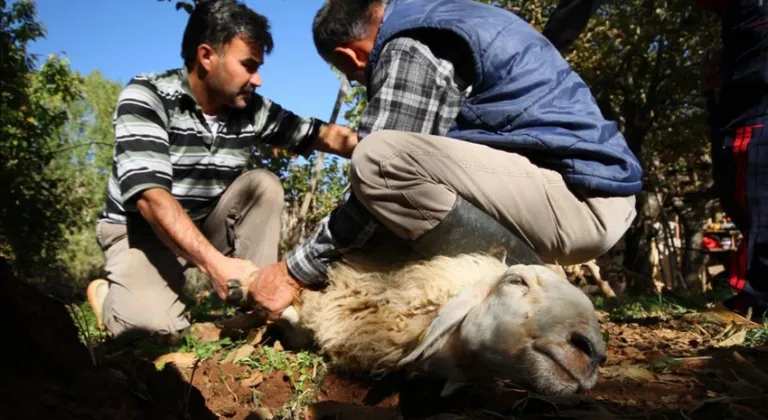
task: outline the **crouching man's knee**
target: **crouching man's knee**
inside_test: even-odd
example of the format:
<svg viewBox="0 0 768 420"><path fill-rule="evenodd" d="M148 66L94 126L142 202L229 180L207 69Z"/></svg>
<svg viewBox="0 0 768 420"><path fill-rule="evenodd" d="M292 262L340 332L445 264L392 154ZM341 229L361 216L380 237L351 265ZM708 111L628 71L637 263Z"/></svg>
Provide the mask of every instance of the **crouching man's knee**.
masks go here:
<svg viewBox="0 0 768 420"><path fill-rule="evenodd" d="M560 234L561 249L553 255L544 257L545 261L567 265L580 264L602 256L618 243L631 226L637 215L635 208L635 196L629 197L619 197L591 199L589 207L591 211L589 217L576 223L569 223L562 227ZM579 212L572 212L573 216Z"/></svg>
<svg viewBox="0 0 768 420"><path fill-rule="evenodd" d="M171 303L169 308L166 304L157 305L149 301L142 302L135 299L115 299L108 296L104 303L103 314L103 321L106 328L113 337L128 333L143 333L164 335L177 333L189 327L190 323L183 315L184 305L177 301Z"/></svg>
<svg viewBox="0 0 768 420"><path fill-rule="evenodd" d="M272 203L275 206L281 208L284 202L284 190L279 177L270 171L263 169L254 169L242 175L234 182L230 188L236 191L236 195L243 197L248 200L253 200Z"/></svg>
<svg viewBox="0 0 768 420"><path fill-rule="evenodd" d="M456 195L445 183L437 181L437 176L434 171L435 163L436 137L389 130L384 130L370 134L357 145L351 159L350 181L352 189L359 200L371 213L393 233L402 238L415 238L436 225L451 209L455 201Z"/></svg>
<svg viewBox="0 0 768 420"><path fill-rule="evenodd" d="M179 289L184 280L182 267L173 257L167 249L147 250L132 248L123 251L107 260L107 269L112 280L101 305L101 318L106 329L114 336L130 331L165 334L175 333L189 327L189 323L184 314L186 306L175 289ZM157 265L153 265L148 258L148 254L154 256ZM161 258L162 253L168 253L167 258ZM177 286L172 288L170 282Z"/></svg>
<svg viewBox="0 0 768 420"><path fill-rule="evenodd" d="M373 189L381 187L386 187L382 167L400 151L405 143L403 140L405 133L391 130L382 130L368 135L356 147L351 157L350 172L350 179L353 189L359 194L364 193L366 189ZM359 191L362 187L363 191Z"/></svg>

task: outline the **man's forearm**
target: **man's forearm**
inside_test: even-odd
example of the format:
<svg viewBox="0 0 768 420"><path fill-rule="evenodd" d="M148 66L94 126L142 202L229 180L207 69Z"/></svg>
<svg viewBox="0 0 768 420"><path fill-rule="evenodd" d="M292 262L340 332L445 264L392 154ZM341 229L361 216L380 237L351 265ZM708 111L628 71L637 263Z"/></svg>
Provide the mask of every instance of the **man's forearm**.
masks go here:
<svg viewBox="0 0 768 420"><path fill-rule="evenodd" d="M347 158L350 158L358 140L356 132L344 126L336 124L324 124L320 129L317 137L314 141L312 146L314 150L332 154Z"/></svg>
<svg viewBox="0 0 768 420"><path fill-rule="evenodd" d="M143 192L137 203L138 208L141 214L147 221L164 244L176 253L194 264L206 274L210 276L211 267L217 259L224 256L208 241L175 198L166 189L154 188Z"/></svg>
<svg viewBox="0 0 768 420"><path fill-rule="evenodd" d="M352 193L349 198L321 221L314 235L309 239L288 253L286 260L288 271L298 282L304 285L313 285L322 284L327 278L327 271L332 263L341 258L346 251L363 247L380 227L380 223L369 213Z"/></svg>

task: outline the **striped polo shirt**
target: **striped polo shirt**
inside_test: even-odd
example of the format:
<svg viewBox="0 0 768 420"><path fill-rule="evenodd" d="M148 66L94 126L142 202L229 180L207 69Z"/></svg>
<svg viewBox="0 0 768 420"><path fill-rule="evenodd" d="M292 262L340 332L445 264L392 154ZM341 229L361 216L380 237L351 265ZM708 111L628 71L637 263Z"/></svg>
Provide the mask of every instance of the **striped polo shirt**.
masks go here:
<svg viewBox="0 0 768 420"><path fill-rule="evenodd" d="M256 146L263 144L279 147L304 156L311 152L311 144L323 122L317 119L300 117L254 92L247 108L230 110L218 116L219 125L215 134L211 129L201 108L195 101L188 84L186 68L178 68L159 73L141 74L131 79L119 96L114 115L115 144L112 171L108 181L106 203L100 219L109 222L126 223L126 212L136 212L136 194L149 188L160 187L172 193L193 220L204 218L212 211L223 192L242 172Z"/></svg>

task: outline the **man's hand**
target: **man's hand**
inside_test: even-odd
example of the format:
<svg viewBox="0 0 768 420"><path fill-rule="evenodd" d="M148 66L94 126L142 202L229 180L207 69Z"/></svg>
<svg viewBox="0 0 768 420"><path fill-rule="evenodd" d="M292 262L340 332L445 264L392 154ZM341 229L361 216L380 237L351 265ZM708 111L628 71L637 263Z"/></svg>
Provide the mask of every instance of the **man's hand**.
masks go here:
<svg viewBox="0 0 768 420"><path fill-rule="evenodd" d="M229 293L228 286L228 281L235 280L242 282L247 276L253 272L260 269L249 260L223 256L212 265L208 267L213 286L218 295L221 299L226 301ZM236 302L229 302L234 304Z"/></svg>
<svg viewBox="0 0 768 420"><path fill-rule="evenodd" d="M357 133L347 127L336 124L325 124L320 129L318 136L313 145L314 150L333 154L350 159L358 141Z"/></svg>
<svg viewBox="0 0 768 420"><path fill-rule="evenodd" d="M285 261L282 261L268 266L263 269L249 286L248 294L250 302L257 308L263 309L268 320L274 321L279 319L283 311L291 305L298 294L301 287L299 283L289 274Z"/></svg>
<svg viewBox="0 0 768 420"><path fill-rule="evenodd" d="M137 202L137 206L141 214L147 221L161 240L165 244L177 254L188 260L202 270L204 274L211 278L212 285L220 297L226 301L228 294L227 281L231 279L241 280L258 268L248 260L227 257L218 251L208 240L189 217L175 198L166 190L159 188L152 188L143 192Z"/></svg>

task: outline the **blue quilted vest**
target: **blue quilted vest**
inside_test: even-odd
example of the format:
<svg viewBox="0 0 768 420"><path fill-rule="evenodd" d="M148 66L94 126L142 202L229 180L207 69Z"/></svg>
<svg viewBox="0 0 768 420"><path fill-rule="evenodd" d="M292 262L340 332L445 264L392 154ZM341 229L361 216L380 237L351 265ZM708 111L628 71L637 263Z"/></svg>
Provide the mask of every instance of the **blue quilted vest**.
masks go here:
<svg viewBox="0 0 768 420"><path fill-rule="evenodd" d="M432 28L452 31L467 41L473 52L475 75L471 93L446 136L521 154L541 166L559 171L570 186L607 195L627 196L640 192L642 185L642 168L614 123L604 119L589 89L548 40L525 21L503 9L469 0L389 0L367 66L374 70L384 44L403 31Z"/></svg>

